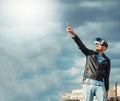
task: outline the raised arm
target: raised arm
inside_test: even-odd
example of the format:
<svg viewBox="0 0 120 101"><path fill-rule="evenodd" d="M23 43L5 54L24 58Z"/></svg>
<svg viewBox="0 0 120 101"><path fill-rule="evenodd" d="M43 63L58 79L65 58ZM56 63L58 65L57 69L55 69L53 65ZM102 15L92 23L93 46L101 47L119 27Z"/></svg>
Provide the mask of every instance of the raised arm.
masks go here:
<svg viewBox="0 0 120 101"><path fill-rule="evenodd" d="M86 47L77 35L73 30L72 26L70 25L68 25L67 28L67 32L68 32L72 35L74 40L78 46L81 51L86 55L90 54L90 53L94 51L90 50L87 48Z"/></svg>

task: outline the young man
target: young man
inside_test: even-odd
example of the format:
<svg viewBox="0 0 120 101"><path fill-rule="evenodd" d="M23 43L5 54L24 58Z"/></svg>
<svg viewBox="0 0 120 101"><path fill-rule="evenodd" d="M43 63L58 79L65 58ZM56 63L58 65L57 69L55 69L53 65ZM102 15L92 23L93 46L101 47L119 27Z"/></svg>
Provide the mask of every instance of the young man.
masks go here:
<svg viewBox="0 0 120 101"><path fill-rule="evenodd" d="M107 49L108 45L107 41L103 39L99 38L96 38L95 42L96 46L96 51L91 50L86 47L80 39L75 33L70 25L68 25L67 28L67 32L68 32L72 35L74 40L78 46L81 51L85 54L86 58L86 62L83 78L83 89L84 101L93 101L93 97L96 96L97 100L100 101L107 101L108 92L109 88L109 82L110 66L110 60L104 53L105 50Z"/></svg>

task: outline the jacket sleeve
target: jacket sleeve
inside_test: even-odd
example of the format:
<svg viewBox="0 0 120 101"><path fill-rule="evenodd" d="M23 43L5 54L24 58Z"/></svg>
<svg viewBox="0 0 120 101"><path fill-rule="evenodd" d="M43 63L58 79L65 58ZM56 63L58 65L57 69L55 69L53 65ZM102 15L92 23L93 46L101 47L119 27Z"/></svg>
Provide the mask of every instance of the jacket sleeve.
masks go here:
<svg viewBox="0 0 120 101"><path fill-rule="evenodd" d="M86 56L92 52L93 52L93 51L87 48L80 39L77 35L73 37L72 37L78 46L79 48Z"/></svg>
<svg viewBox="0 0 120 101"><path fill-rule="evenodd" d="M105 70L106 75L104 80L106 92L107 91L109 90L109 78L111 66L110 60L109 60L107 68Z"/></svg>

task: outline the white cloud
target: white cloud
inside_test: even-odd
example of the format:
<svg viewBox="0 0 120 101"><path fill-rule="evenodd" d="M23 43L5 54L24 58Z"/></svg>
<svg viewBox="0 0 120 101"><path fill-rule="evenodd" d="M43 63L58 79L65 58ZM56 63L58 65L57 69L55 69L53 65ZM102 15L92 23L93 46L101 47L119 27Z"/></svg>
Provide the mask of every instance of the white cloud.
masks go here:
<svg viewBox="0 0 120 101"><path fill-rule="evenodd" d="M52 0L51 2L48 0L39 0L41 1L35 0L19 0L21 1L17 0L8 0L3 2L2 3L2 7L1 5L2 9L1 8L2 17L4 17L5 15L6 20L12 23L21 24L32 24L30 23L34 24L34 22L38 21L38 19L42 20L39 22L43 23L49 20L53 17L54 17L54 15L56 11L56 3ZM53 5L55 6L50 6Z"/></svg>
<svg viewBox="0 0 120 101"><path fill-rule="evenodd" d="M20 27L5 28L1 28L0 31L0 32L5 34L2 36L5 36L6 37L8 41L16 43L19 43L26 40L33 40L37 38L42 38L47 35L48 35L48 36L53 34L48 32L53 32L53 30L56 31L58 30L53 28L57 27L58 28L61 26L57 23L49 23L49 21L47 25L43 25L42 27L36 26L30 26L32 27L26 26L27 27L20 26L22 27L18 26Z"/></svg>
<svg viewBox="0 0 120 101"><path fill-rule="evenodd" d="M69 71L68 69L69 74L72 75L76 75L80 73L80 69L73 67L72 68L71 67Z"/></svg>
<svg viewBox="0 0 120 101"><path fill-rule="evenodd" d="M113 1L107 0L109 1L86 1L80 2L79 6L81 7L85 7L96 8L104 8L104 10L112 8L113 7L117 5L118 3L118 1ZM105 8L106 8L107 9L105 9Z"/></svg>
<svg viewBox="0 0 120 101"><path fill-rule="evenodd" d="M20 43L21 41L28 40L32 39L33 41L33 38L44 37L44 36L52 34L52 32L56 32L58 30L54 27L59 28L60 24L56 22L58 20L59 16L58 12L57 11L57 3L52 0L53 1L45 0L39 0L41 1L35 0L21 0L23 1L15 0L8 0L6 1L5 1L0 4L2 9L1 8L0 12L2 16L0 18L1 18L0 23L1 21L0 33L2 33L7 39L7 40L11 41L15 43ZM53 5L55 6L50 6Z"/></svg>
<svg viewBox="0 0 120 101"><path fill-rule="evenodd" d="M82 57L84 58L79 58L75 59L75 66L81 68L83 68L85 65L86 57ZM81 53L82 53L82 52L81 51Z"/></svg>
<svg viewBox="0 0 120 101"><path fill-rule="evenodd" d="M90 33L90 34L94 35L93 34L100 32L98 33L102 33L103 32L102 28L103 30L103 23L99 22L86 22L88 23L83 24L85 25L79 26L75 29L77 33L80 33L82 35L80 36L85 36L85 35Z"/></svg>
<svg viewBox="0 0 120 101"><path fill-rule="evenodd" d="M114 42L109 42L110 46L111 47L107 50L109 53L113 52L111 53L119 54L119 51L117 50L120 50L120 42L116 42L112 43Z"/></svg>
<svg viewBox="0 0 120 101"><path fill-rule="evenodd" d="M60 81L58 74L59 74L53 65L57 54L59 54L60 50L61 42L57 39L55 34L57 34L61 32L57 30L62 27L61 26L56 20L58 19L58 15L56 11L56 3L53 1L45 0L41 0L37 2L37 0L33 1L33 0L26 1L28 0L19 1L15 1L11 0L9 1L5 1L1 3L0 4L2 8L0 11L1 15L0 19L1 25L0 29L1 37L0 36L1 41L0 45L1 51L0 55L1 53L0 60L1 60L0 67L0 79L2 83L0 87L1 95L0 100L5 101L9 100L12 101L20 100L24 101L26 99L29 101L35 101L35 99L39 100L39 93L44 95L42 96L48 96L43 94L45 93L43 92L49 92L49 91L53 86L57 86L56 87L60 85ZM43 72L47 72L44 75ZM53 92L56 90L54 88ZM51 70L54 69L54 72ZM27 99L31 98L31 100ZM53 97L54 95L50 96ZM45 68L45 70L42 69Z"/></svg>
<svg viewBox="0 0 120 101"><path fill-rule="evenodd" d="M95 2L87 1L82 1L84 2L80 3L80 6L83 7L101 7L102 3L99 1L100 2L96 1L98 2L94 1Z"/></svg>
<svg viewBox="0 0 120 101"><path fill-rule="evenodd" d="M55 86L59 87L60 83L59 75L59 71L54 69L54 71L48 70L50 72L43 74L41 68L42 67L40 67L35 70L32 69L28 66L25 65L30 64L27 60L28 59L21 58L25 60L24 63L21 63L24 66L19 66L20 62L18 65L14 60L11 59L11 62L8 58L8 61L4 56L4 58L2 57L0 72L0 79L3 85L4 85L1 90L3 90L3 92L7 92L7 97L3 94L1 98L1 100L6 101L3 99L7 98L5 99L13 99L17 98L17 96L25 97L29 97L35 99L38 94L49 90L51 87ZM40 61L39 63L33 63L36 65L40 65ZM50 69L53 69L51 66ZM9 98L9 94L11 97ZM11 93L9 92L10 90L11 92ZM11 58L13 57L8 57ZM27 75L27 79L26 77Z"/></svg>
<svg viewBox="0 0 120 101"><path fill-rule="evenodd" d="M89 36L89 40L90 38L93 39L97 37L101 37L105 38L107 35L112 34L114 33L109 32L110 30L115 28L120 25L118 23L117 21L109 21L99 22L101 21L97 22L98 21L95 22L87 22L81 26L78 26L75 30L77 34L78 32L78 34L82 40L84 39L88 39L88 37L86 37L86 35L90 35ZM90 42L92 41L86 40ZM91 45L88 46L93 47ZM107 38L109 38L108 36Z"/></svg>

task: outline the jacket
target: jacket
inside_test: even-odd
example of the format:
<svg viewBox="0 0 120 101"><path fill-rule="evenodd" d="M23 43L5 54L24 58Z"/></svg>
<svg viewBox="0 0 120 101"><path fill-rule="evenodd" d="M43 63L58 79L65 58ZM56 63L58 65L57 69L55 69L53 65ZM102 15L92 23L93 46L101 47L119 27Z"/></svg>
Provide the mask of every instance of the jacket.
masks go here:
<svg viewBox="0 0 120 101"><path fill-rule="evenodd" d="M98 52L91 50L87 48L86 47L77 35L74 37L73 38L74 40L78 46L80 50L84 53L86 57L86 61L84 73L83 77L85 78L86 77L91 79L100 81L104 82L105 87L106 91L109 90L109 83L110 67L111 67L110 64L110 60L103 52L102 56L104 57L104 62L103 60L100 64L96 56L98 53Z"/></svg>

